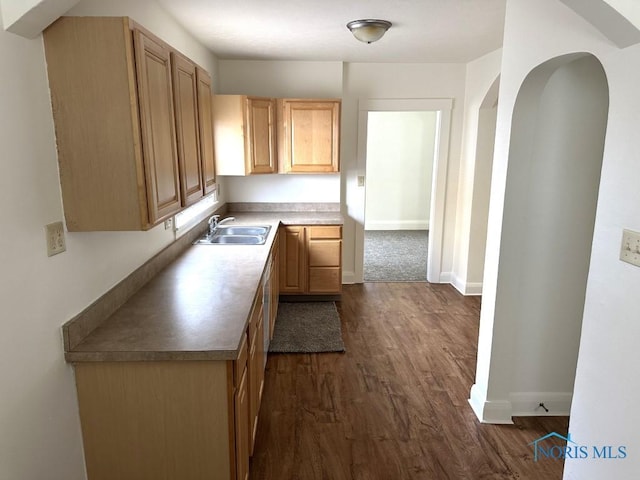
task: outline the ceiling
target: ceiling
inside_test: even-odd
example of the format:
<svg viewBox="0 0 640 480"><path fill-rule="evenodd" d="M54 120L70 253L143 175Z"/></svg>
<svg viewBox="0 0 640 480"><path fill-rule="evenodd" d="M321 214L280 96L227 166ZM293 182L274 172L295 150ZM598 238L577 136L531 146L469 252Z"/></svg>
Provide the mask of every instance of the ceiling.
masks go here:
<svg viewBox="0 0 640 480"><path fill-rule="evenodd" d="M444 63L465 63L501 47L504 27L505 0L233 0L159 0L166 10L221 59L369 62ZM357 41L346 28L347 21L365 18L378 18L390 21L394 24L382 39L370 45Z"/></svg>

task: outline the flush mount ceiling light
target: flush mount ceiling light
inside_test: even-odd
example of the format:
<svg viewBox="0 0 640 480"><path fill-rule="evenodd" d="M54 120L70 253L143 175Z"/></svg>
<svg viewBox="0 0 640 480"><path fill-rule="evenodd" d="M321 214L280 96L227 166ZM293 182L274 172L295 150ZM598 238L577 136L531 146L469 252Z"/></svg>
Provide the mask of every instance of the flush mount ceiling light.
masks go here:
<svg viewBox="0 0 640 480"><path fill-rule="evenodd" d="M392 23L386 20L370 19L364 19L360 20L355 20L348 23L347 27L355 37L357 39L368 44L379 40L392 25Z"/></svg>

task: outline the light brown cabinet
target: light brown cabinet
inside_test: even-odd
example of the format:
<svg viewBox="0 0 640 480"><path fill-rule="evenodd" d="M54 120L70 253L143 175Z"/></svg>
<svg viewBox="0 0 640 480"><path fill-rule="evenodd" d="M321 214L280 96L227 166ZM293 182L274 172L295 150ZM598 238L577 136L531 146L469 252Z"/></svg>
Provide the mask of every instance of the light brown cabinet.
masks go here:
<svg viewBox="0 0 640 480"><path fill-rule="evenodd" d="M326 173L339 172L340 166L339 158L340 154L340 100L298 99L282 99L278 101L279 121L279 150L281 171L285 173Z"/></svg>
<svg viewBox="0 0 640 480"><path fill-rule="evenodd" d="M197 67L196 73L198 85L198 122L199 130L200 150L203 172L204 191L205 195L211 192L215 189L215 150L213 134L212 82L210 76L204 69Z"/></svg>
<svg viewBox="0 0 640 480"><path fill-rule="evenodd" d="M243 175L273 173L277 172L276 139L276 104L274 99L254 97L242 95L215 95L214 100L214 134L216 149L216 170L218 175Z"/></svg>
<svg viewBox="0 0 640 480"><path fill-rule="evenodd" d="M203 166L201 160L200 138L198 112L198 83L196 71L196 67L191 61L179 54L172 52L171 59L177 139L182 199L182 205L187 206L193 204L204 196L204 183Z"/></svg>
<svg viewBox="0 0 640 480"><path fill-rule="evenodd" d="M333 295L341 293L342 277L342 228L338 225L315 225L313 226L287 226L281 227L280 251L280 294L288 294Z"/></svg>
<svg viewBox="0 0 640 480"><path fill-rule="evenodd" d="M147 230L204 195L204 185L200 137L207 138L201 131L199 107L207 98L199 98L193 64L155 36L129 19L120 17L61 17L43 33L56 136L61 186L67 228L71 231L116 230Z"/></svg>
<svg viewBox="0 0 640 480"><path fill-rule="evenodd" d="M231 447L231 451L234 455L229 458L233 459L235 455L235 462L231 461L231 466L235 465L235 476L231 467L230 470L230 480L247 480L249 476L249 459L251 451L250 428L250 398L249 393L247 341L245 335L237 361L233 363L234 373L234 380L235 392L233 397L234 407L234 430L229 443Z"/></svg>
<svg viewBox="0 0 640 480"><path fill-rule="evenodd" d="M88 480L132 480L160 478L246 480L249 474L249 460L254 445L261 399L264 386L264 336L262 288L256 294L247 330L243 336L236 360L218 361L83 362L74 364Z"/></svg>
<svg viewBox="0 0 640 480"><path fill-rule="evenodd" d="M308 235L308 294L335 294L341 292L342 276L341 262L342 256L341 226L311 226L307 227Z"/></svg>
<svg viewBox="0 0 640 480"><path fill-rule="evenodd" d="M330 173L339 171L340 129L340 111L341 101L336 99L276 99L236 95L215 95L214 100L215 107L214 124L216 151L216 170L219 175L244 175L278 173Z"/></svg>
<svg viewBox="0 0 640 480"><path fill-rule="evenodd" d="M252 454L257 432L258 417L264 384L264 370L265 366L264 357L265 353L264 348L264 330L263 317L262 288L260 288L254 305L248 330L249 346L249 357L247 366L248 370L249 398L249 448L250 454Z"/></svg>
<svg viewBox="0 0 640 480"><path fill-rule="evenodd" d="M280 262L280 294L292 294L305 293L307 285L306 276L307 269L306 262L306 228L303 226L284 226L280 228L280 246L279 250Z"/></svg>
<svg viewBox="0 0 640 480"><path fill-rule="evenodd" d="M270 265L270 276L269 280L270 290L270 303L269 326L269 338L272 339L274 334L275 320L277 316L280 290L280 265L279 244L280 232L277 232L269 259Z"/></svg>

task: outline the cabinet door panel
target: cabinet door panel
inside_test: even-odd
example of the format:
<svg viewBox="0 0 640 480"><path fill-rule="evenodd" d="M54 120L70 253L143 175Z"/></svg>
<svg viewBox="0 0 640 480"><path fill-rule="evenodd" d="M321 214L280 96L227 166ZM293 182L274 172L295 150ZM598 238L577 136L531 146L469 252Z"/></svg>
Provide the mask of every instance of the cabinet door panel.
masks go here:
<svg viewBox="0 0 640 480"><path fill-rule="evenodd" d="M341 242L338 240L311 240L309 243L309 250L308 255L309 267L322 266L340 266L341 258Z"/></svg>
<svg viewBox="0 0 640 480"><path fill-rule="evenodd" d="M313 267L309 269L309 294L335 294L341 292L341 267Z"/></svg>
<svg viewBox="0 0 640 480"><path fill-rule="evenodd" d="M247 120L247 137L246 135L247 147L246 158L248 163L247 168L248 172L253 173L274 173L276 169L275 134L275 101L270 99L265 99L247 98L246 110Z"/></svg>
<svg viewBox="0 0 640 480"><path fill-rule="evenodd" d="M179 211L181 206L177 152L175 138L175 131L170 62L170 54L168 48L160 42L153 39L139 30L134 31L137 79L140 102L141 130L150 223L154 224Z"/></svg>
<svg viewBox="0 0 640 480"><path fill-rule="evenodd" d="M204 196L203 179L200 152L198 124L197 95L198 90L195 65L180 55L172 53L172 68L175 111L180 178L182 197L182 206L189 206Z"/></svg>
<svg viewBox="0 0 640 480"><path fill-rule="evenodd" d="M245 368L242 375L240 383L235 395L235 437L236 459L236 478L239 480L247 480L249 476L249 461L250 443L249 420L249 397L247 380L247 369Z"/></svg>
<svg viewBox="0 0 640 480"><path fill-rule="evenodd" d="M280 242L280 294L295 293L304 293L306 286L306 267L305 254L306 250L305 239L305 226L286 226L281 233Z"/></svg>
<svg viewBox="0 0 640 480"><path fill-rule="evenodd" d="M318 173L339 171L339 133L340 101L283 100L283 126L285 134L283 141L285 172Z"/></svg>
<svg viewBox="0 0 640 480"><path fill-rule="evenodd" d="M314 239L341 239L341 226L332 226L309 226L309 238L313 240Z"/></svg>
<svg viewBox="0 0 640 480"><path fill-rule="evenodd" d="M215 189L215 156L213 130L212 86L211 79L207 72L197 67L198 95L198 114L199 122L200 150L203 172L204 190L206 195Z"/></svg>

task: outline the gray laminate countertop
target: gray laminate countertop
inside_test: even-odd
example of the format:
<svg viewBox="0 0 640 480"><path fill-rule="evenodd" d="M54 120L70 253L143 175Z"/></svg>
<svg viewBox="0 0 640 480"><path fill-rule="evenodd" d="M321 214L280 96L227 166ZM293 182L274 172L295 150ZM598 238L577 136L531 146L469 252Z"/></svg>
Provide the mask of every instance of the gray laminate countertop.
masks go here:
<svg viewBox="0 0 640 480"><path fill-rule="evenodd" d="M235 225L272 225L265 245L193 245L132 296L128 301L78 344L66 353L66 360L72 362L97 361L228 360L236 359L239 347L248 322L255 295L259 287L279 223L287 225L342 224L343 219L339 212L310 212L230 213L226 216L236 216Z"/></svg>

